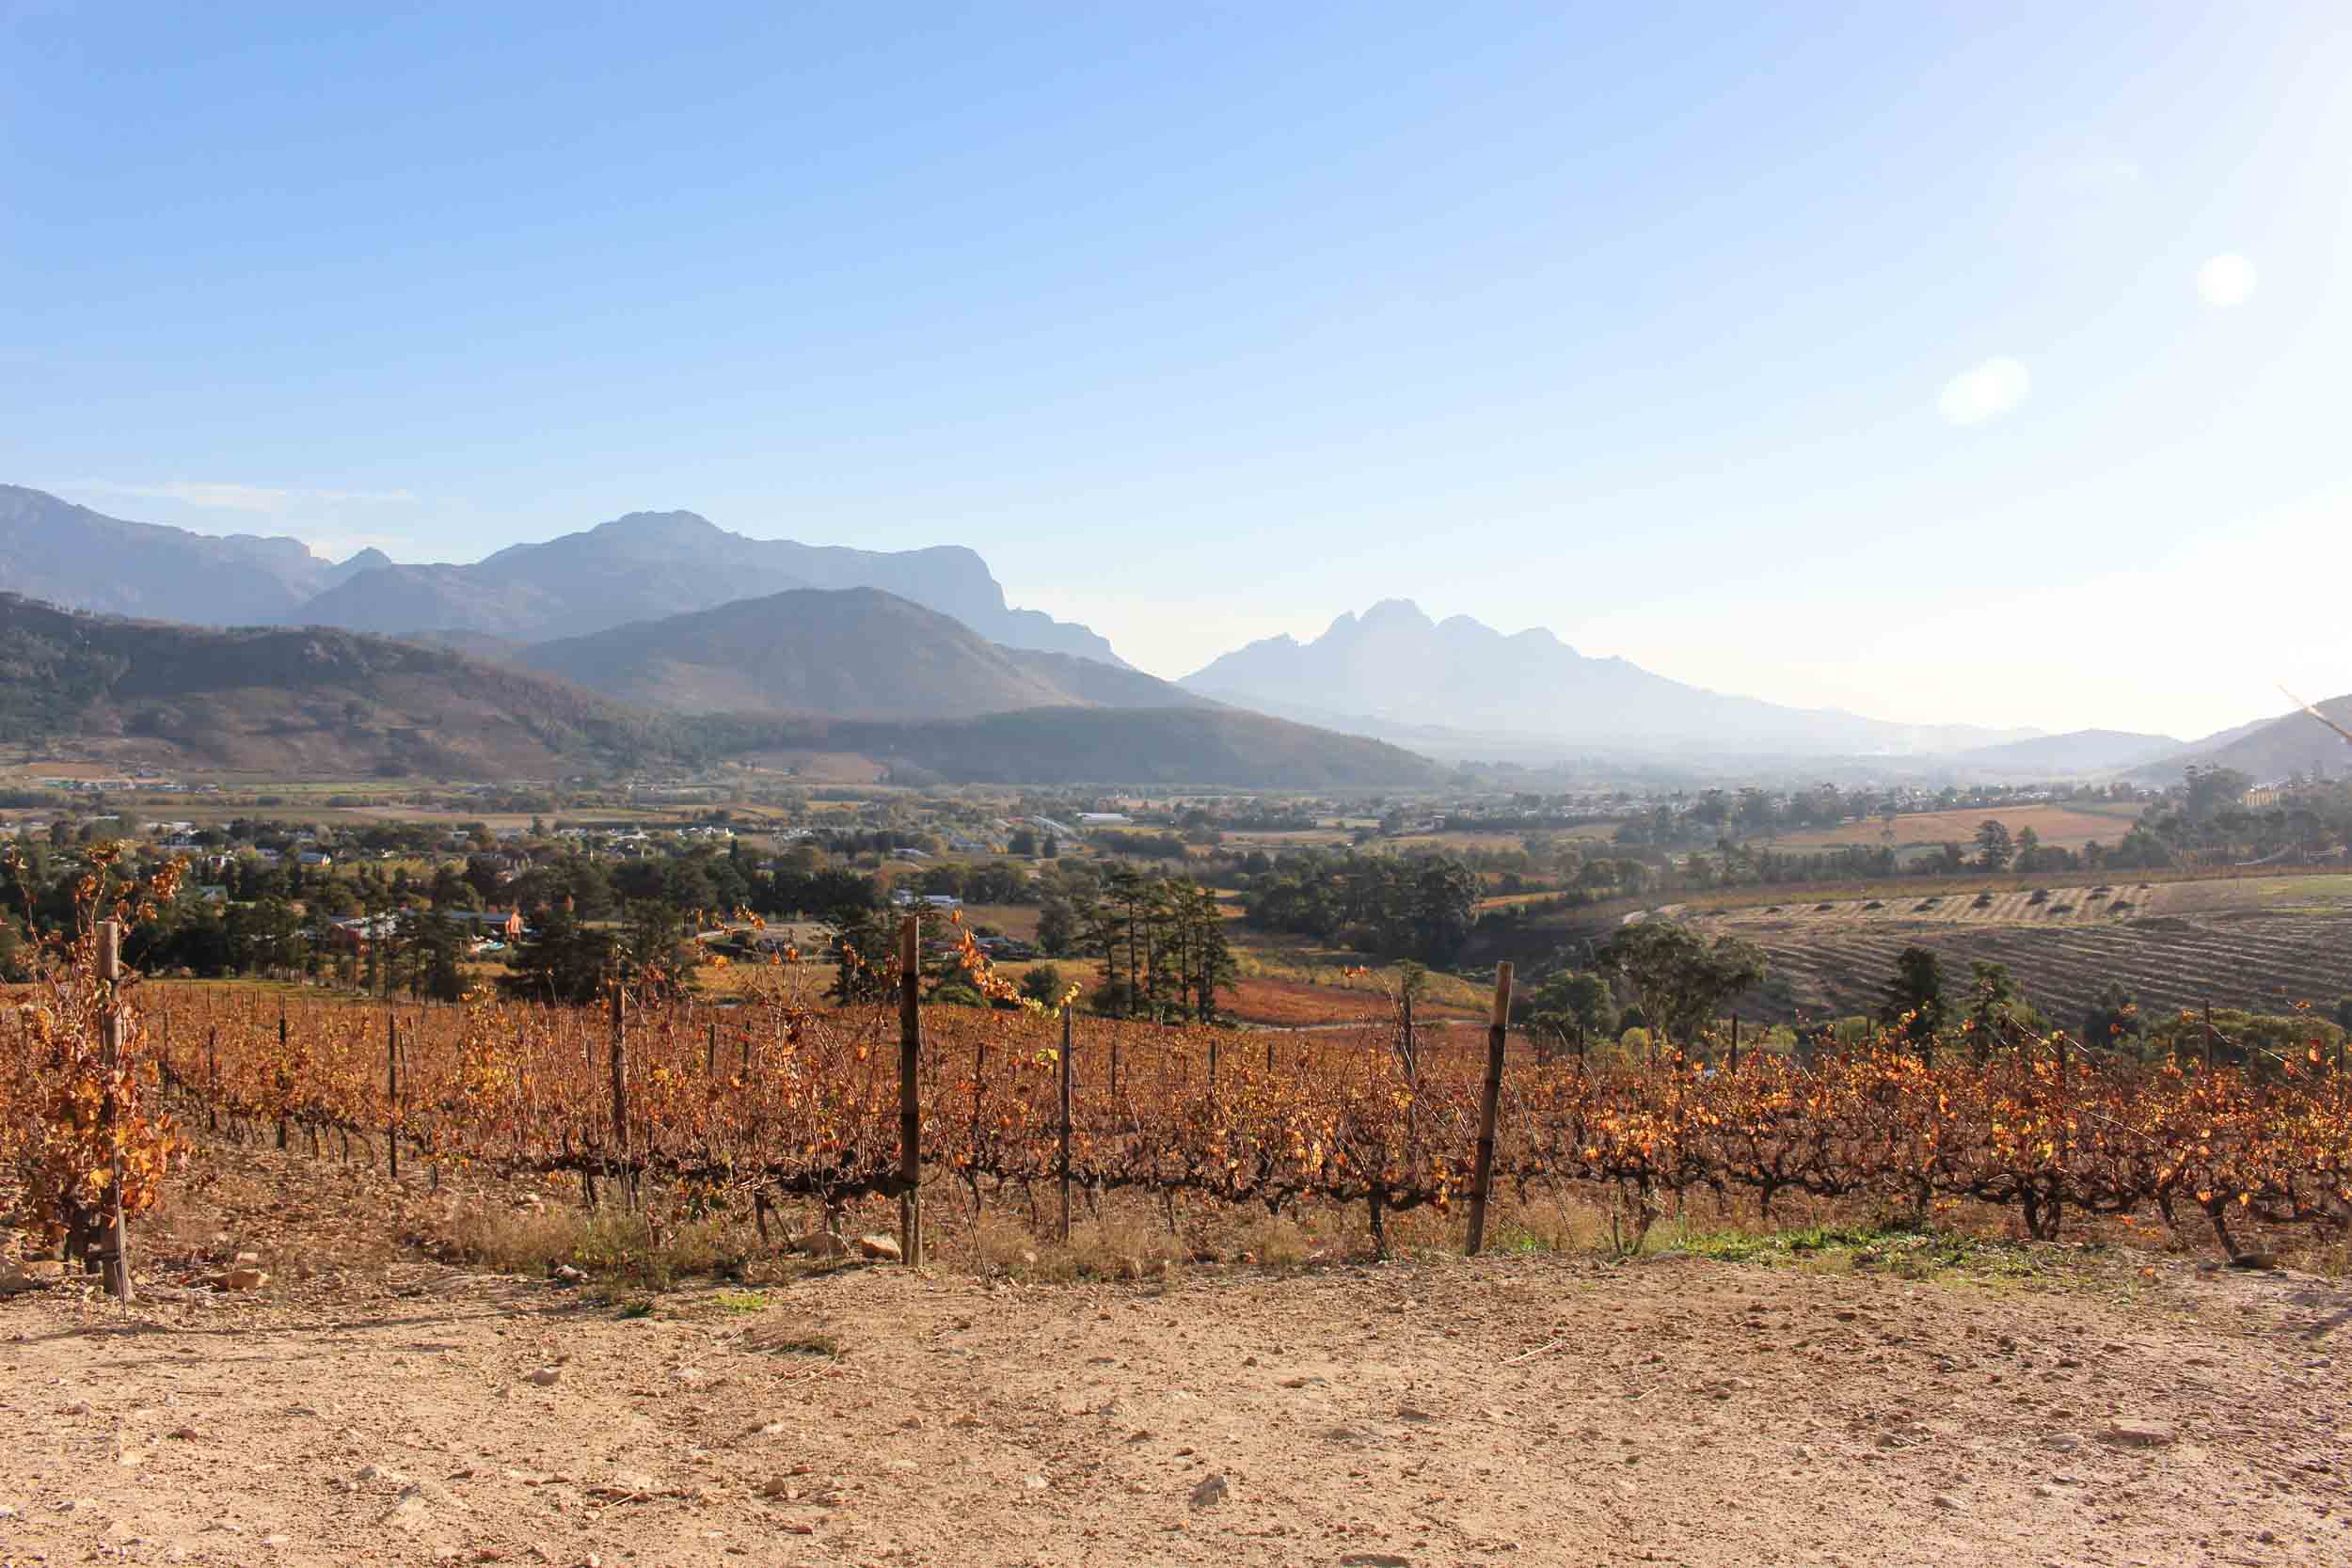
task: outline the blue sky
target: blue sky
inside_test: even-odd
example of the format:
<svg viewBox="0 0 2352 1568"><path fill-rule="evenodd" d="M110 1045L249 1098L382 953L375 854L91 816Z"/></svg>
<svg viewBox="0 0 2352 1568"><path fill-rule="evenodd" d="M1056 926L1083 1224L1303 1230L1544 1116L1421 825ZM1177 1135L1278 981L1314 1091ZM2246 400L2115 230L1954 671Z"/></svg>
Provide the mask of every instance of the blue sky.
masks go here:
<svg viewBox="0 0 2352 1568"><path fill-rule="evenodd" d="M1016 602L1088 622L1157 673L1396 594L1718 688L1908 720L2206 731L2280 706L2274 684L2352 691L2345 444L2352 31L2332 6L937 8L154 8L0 2L0 476L139 519L459 561L639 509L690 507L739 532L889 548L954 541L981 549Z"/></svg>

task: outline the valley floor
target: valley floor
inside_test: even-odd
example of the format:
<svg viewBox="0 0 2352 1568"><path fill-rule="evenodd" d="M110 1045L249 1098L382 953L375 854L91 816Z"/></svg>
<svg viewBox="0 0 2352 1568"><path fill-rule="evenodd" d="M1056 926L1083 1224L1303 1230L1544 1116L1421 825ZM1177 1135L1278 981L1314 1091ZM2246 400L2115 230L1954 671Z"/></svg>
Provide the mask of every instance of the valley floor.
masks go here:
<svg viewBox="0 0 2352 1568"><path fill-rule="evenodd" d="M850 1265L755 1291L699 1288L662 1294L646 1315L575 1289L407 1261L239 1295L158 1283L127 1313L54 1286L0 1302L0 1562L752 1564L2303 1564L2352 1560L2352 1437L2343 1422L2352 1290L2300 1275L2201 1273L2187 1259L2111 1254L2054 1291L1971 1277L1914 1280L1668 1257L1614 1266L1560 1256L1348 1266L1304 1274L1212 1270L1131 1284L1024 1286L963 1274Z"/></svg>

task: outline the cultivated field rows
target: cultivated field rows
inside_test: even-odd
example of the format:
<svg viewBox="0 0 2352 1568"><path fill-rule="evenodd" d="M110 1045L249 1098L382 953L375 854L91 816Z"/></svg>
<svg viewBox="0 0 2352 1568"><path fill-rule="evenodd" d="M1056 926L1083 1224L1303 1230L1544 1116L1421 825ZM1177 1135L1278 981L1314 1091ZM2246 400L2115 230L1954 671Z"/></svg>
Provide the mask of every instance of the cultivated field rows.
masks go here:
<svg viewBox="0 0 2352 1568"><path fill-rule="evenodd" d="M2071 1028L2110 979L2119 982L2137 998L2144 1014L2158 1015L2207 1006L2281 1013L2305 1001L2330 1012L2337 997L2352 993L2352 916L2245 913L2071 924L2054 929L1906 920L1839 928L1796 926L1742 929L1740 933L1765 950L1775 974L1791 982L1784 1001L1753 993L1740 1004L1743 1014L1774 1022L1869 1010L1875 1005L1902 948L1916 944L1938 954L1949 980L1964 984L1971 959L2005 963L2032 1002Z"/></svg>
<svg viewBox="0 0 2352 1568"><path fill-rule="evenodd" d="M1798 895L1788 901L1698 915L1708 923L1740 927L1843 927L1927 923L1952 925L2096 925L2156 914L2181 913L2211 908L2216 902L2203 883L2150 884L2126 879L2090 888L2052 887L2038 897L2032 889L1906 895L1897 891L1869 898L1815 899Z"/></svg>

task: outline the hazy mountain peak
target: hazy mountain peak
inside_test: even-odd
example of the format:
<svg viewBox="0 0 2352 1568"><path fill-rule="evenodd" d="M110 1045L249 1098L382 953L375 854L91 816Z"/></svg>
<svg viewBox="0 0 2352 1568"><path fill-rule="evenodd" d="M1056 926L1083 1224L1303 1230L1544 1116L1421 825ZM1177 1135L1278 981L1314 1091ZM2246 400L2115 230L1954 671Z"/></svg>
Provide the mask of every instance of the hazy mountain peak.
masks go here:
<svg viewBox="0 0 2352 1568"><path fill-rule="evenodd" d="M677 510L666 512L634 512L595 526L588 533L647 542L664 542L681 540L702 541L724 531L707 519L691 511Z"/></svg>
<svg viewBox="0 0 2352 1568"><path fill-rule="evenodd" d="M1365 626L1428 628L1434 624L1415 602L1406 598L1391 598L1379 601L1363 613L1360 624Z"/></svg>
<svg viewBox="0 0 2352 1568"><path fill-rule="evenodd" d="M1464 614L1435 624L1409 599L1393 598L1335 620L1326 635L1309 643L1266 640L1225 655L1179 683L1195 691L1277 709L1425 725L1436 716L1456 729L1611 747L1745 753L1912 752L2011 738L2013 734L1894 724L1835 711L1806 711L1715 692L1650 673L1619 657L1586 657L1540 626L1506 636Z"/></svg>
<svg viewBox="0 0 2352 1568"><path fill-rule="evenodd" d="M280 536L215 535L115 518L39 490L0 483L0 590L73 608L140 616L199 616L222 622L250 624L279 620L331 580L332 568L299 541Z"/></svg>
<svg viewBox="0 0 2352 1568"><path fill-rule="evenodd" d="M339 570L349 573L396 564L381 548L369 546L359 550L337 564Z"/></svg>

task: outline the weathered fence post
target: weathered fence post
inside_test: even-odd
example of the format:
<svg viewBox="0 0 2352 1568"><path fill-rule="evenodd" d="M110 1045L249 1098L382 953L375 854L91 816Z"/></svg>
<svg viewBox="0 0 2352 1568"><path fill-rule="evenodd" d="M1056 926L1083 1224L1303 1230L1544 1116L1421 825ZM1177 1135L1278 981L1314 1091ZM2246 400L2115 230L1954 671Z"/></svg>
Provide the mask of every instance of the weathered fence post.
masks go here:
<svg viewBox="0 0 2352 1568"><path fill-rule="evenodd" d="M291 1084L286 1075L288 1035L287 1020L282 1007L278 1022L278 1049L277 1071L280 1076L281 1084ZM282 1151L289 1148L289 1130L282 1096L277 1125L277 1148Z"/></svg>
<svg viewBox="0 0 2352 1568"><path fill-rule="evenodd" d="M1073 1023L1071 1007L1066 1003L1062 1008L1062 1044L1059 1060L1059 1125L1058 1133L1059 1239L1065 1245L1069 1243L1071 1227L1071 1154L1073 1121Z"/></svg>
<svg viewBox="0 0 2352 1568"><path fill-rule="evenodd" d="M1740 1066L1740 1022L1739 1015L1735 1012L1731 1017L1729 1047L1729 1069L1732 1075L1737 1076Z"/></svg>
<svg viewBox="0 0 2352 1568"><path fill-rule="evenodd" d="M715 1017L707 1022L706 1080L715 1076L715 1067L718 1040L718 1029Z"/></svg>
<svg viewBox="0 0 2352 1568"><path fill-rule="evenodd" d="M2055 1032L2057 1085L2058 1098L2056 1145L2058 1159L2049 1208L2048 1239L2055 1241L2058 1238L2064 1200L2066 1167L2069 1155L2068 1117L2069 1109L2067 1036L2062 1029Z"/></svg>
<svg viewBox="0 0 2352 1568"><path fill-rule="evenodd" d="M396 1016L387 1013L387 1147L389 1177L396 1183L399 1178L399 1130L398 1126L399 1058Z"/></svg>
<svg viewBox="0 0 2352 1568"><path fill-rule="evenodd" d="M608 1060L613 1147L619 1157L621 1184L633 1204L634 1185L628 1169L629 1148L628 1111L627 1024L625 996L616 980L611 991L609 1006L610 1037Z"/></svg>
<svg viewBox="0 0 2352 1568"><path fill-rule="evenodd" d="M1474 1256L1483 1248L1494 1156L1495 1135L1505 1052L1514 965L1506 961L1498 964L1488 1040L1487 1064L1480 1101L1480 1121L1470 1197L1470 1226L1466 1255Z"/></svg>
<svg viewBox="0 0 2352 1568"><path fill-rule="evenodd" d="M1401 982L1402 1045L1403 1064L1408 1085L1418 1090L1418 1066L1417 1042L1413 1006L1413 991L1408 982Z"/></svg>
<svg viewBox="0 0 2352 1568"><path fill-rule="evenodd" d="M920 1061L920 954L919 915L907 915L900 929L900 1243L903 1260L910 1267L919 1266L922 1255L922 1226L920 1182L921 1125L918 1079Z"/></svg>
<svg viewBox="0 0 2352 1568"><path fill-rule="evenodd" d="M110 920L100 923L99 975L107 985L106 1009L102 1025L103 1062L107 1077L103 1115L110 1135L110 1180L102 1261L103 1288L120 1302L129 1303L133 1297L129 1262L119 1127L122 1113L118 1089L124 1069L123 1057L127 1047L128 1019L121 999L120 923Z"/></svg>
<svg viewBox="0 0 2352 1568"><path fill-rule="evenodd" d="M2202 1031L2204 1064L2206 1071L2210 1074L2216 1067L2216 1034L2212 1018L2212 1006L2208 1000L2203 1008Z"/></svg>

